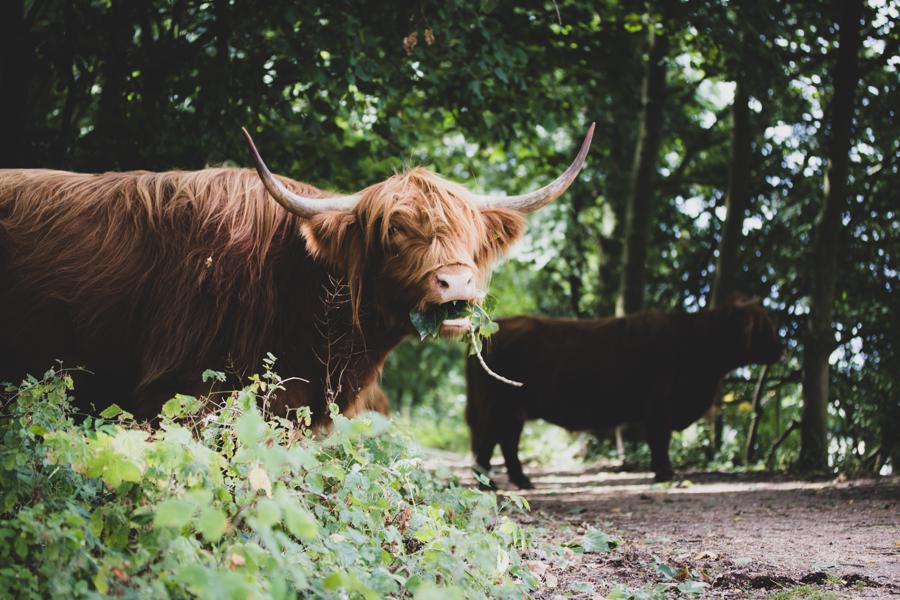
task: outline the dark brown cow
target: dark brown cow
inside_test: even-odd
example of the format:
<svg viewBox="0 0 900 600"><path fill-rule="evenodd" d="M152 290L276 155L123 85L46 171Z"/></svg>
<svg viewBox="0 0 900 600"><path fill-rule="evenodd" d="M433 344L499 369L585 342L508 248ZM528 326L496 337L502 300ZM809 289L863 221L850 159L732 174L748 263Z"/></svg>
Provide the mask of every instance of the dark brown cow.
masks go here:
<svg viewBox="0 0 900 600"><path fill-rule="evenodd" d="M412 331L409 310L432 308L451 301L477 302L493 262L525 229L525 214L544 206L565 191L578 174L590 144L592 125L574 162L559 178L533 193L507 197L479 196L420 167L401 173L350 196L339 196L287 178L276 178L268 171L247 134L257 170L217 168L193 172L80 174L45 170L0 170L0 380L17 381L27 372L40 373L55 359L93 371L78 382L78 405L86 410L116 402L139 417L155 416L163 401L177 391L201 391L200 372L217 367L239 375L256 372L268 351L278 356L277 371L292 378L271 408L280 413L297 406L311 406L318 423L326 417L326 389L344 410L377 375L388 352ZM460 334L460 326L445 322L443 334Z"/></svg>
<svg viewBox="0 0 900 600"><path fill-rule="evenodd" d="M500 330L489 341L485 353L486 363L496 372L525 384L518 389L491 378L473 357L468 360L466 418L470 428L472 448L478 467L487 473L495 444L500 444L511 481L521 488L533 487L524 474L518 456L518 444L525 420L540 418L573 431L593 430L638 421L645 425L652 456L652 467L658 481L670 480L673 474L668 454L671 431L684 429L707 411L724 374L742 365L776 362L783 351L774 326L758 302L738 302L726 308L689 313L646 312L627 317L583 320L519 317L499 320Z"/></svg>

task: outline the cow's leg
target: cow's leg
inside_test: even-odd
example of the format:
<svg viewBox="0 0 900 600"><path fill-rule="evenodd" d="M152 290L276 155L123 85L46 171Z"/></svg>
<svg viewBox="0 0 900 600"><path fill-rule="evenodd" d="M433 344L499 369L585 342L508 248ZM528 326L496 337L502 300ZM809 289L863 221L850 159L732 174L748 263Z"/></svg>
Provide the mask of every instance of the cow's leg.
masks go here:
<svg viewBox="0 0 900 600"><path fill-rule="evenodd" d="M669 456L669 448L671 436L671 427L668 422L657 420L652 420L648 424L647 431L648 441L651 453L651 467L655 474L655 481L660 482L670 481L674 475Z"/></svg>
<svg viewBox="0 0 900 600"><path fill-rule="evenodd" d="M525 422L517 419L513 419L506 424L501 434L500 443L510 481L521 489L532 489L534 486L528 477L524 474L521 463L518 456L518 447L524 423Z"/></svg>
<svg viewBox="0 0 900 600"><path fill-rule="evenodd" d="M475 436L475 430L472 430L472 452L475 456L475 471L488 478L488 485L479 482L479 487L490 489L494 489L497 487L491 479L491 458L494 454L494 448L497 444L497 439L496 441L489 431L481 431L479 436Z"/></svg>
<svg viewBox="0 0 900 600"><path fill-rule="evenodd" d="M476 419L472 413L467 413L470 429L472 453L475 459L475 471L488 479L488 484L479 482L479 486L485 489L495 489L494 483L490 480L490 463L497 441L495 437L495 428L486 415L479 414Z"/></svg>

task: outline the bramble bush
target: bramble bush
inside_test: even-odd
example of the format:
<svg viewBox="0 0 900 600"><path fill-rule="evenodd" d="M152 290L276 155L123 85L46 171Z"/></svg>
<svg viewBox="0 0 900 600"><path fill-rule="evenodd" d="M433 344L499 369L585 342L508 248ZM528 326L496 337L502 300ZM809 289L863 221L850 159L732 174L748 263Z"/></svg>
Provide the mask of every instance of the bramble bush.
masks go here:
<svg viewBox="0 0 900 600"><path fill-rule="evenodd" d="M380 598L522 597L539 584L519 557L532 539L506 513L527 508L523 499L503 498L440 480L425 469L409 438L381 415L370 413L348 421L332 407L333 427L327 436L312 434L308 410L300 409L293 420L266 417L267 400L282 386L269 361L264 375L252 378L245 388L212 400L179 395L166 403L154 429L137 423L123 410L111 406L97 418L74 419L70 407L71 373L57 368L8 388L0 419L0 593L22 598L113 596L127 598L292 598L297 597ZM222 374L208 370L203 379L225 379Z"/></svg>

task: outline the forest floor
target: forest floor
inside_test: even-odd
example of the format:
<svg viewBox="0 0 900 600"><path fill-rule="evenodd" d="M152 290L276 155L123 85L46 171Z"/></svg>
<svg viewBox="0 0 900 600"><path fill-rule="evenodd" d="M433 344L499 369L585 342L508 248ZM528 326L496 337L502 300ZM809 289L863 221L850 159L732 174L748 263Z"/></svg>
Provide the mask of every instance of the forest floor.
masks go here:
<svg viewBox="0 0 900 600"><path fill-rule="evenodd" d="M681 481L672 485L653 485L651 472L621 472L601 467L560 469L525 467L536 488L522 492L532 509L518 520L536 528L538 539L576 547L560 555L535 549L527 556L529 568L544 583L537 598L603 598L618 586L650 593L657 587L657 596L675 597L680 582L703 598L900 598L900 476L873 480L796 480L784 475L765 473L680 472ZM577 547L586 532L599 529L619 542L610 552L582 553ZM439 461L464 480L474 484L463 457L443 454ZM502 494L516 490L506 479L502 465L495 464L492 475Z"/></svg>

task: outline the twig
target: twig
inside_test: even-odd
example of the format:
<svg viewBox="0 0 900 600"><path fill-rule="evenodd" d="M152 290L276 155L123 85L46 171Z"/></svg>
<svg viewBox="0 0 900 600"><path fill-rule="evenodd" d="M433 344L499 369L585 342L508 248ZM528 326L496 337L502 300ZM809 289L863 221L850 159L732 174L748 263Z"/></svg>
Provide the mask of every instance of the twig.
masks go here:
<svg viewBox="0 0 900 600"><path fill-rule="evenodd" d="M475 337L475 330L470 323L469 332L474 351L477 356L482 367L489 375L502 382L515 387L523 387L523 383L506 378L498 374L489 368L484 359L478 347L477 341Z"/></svg>
<svg viewBox="0 0 900 600"><path fill-rule="evenodd" d="M767 469L772 470L774 466L775 454L780 446L795 429L799 428L801 424L801 420L794 420L774 444L773 444L768 453L766 461Z"/></svg>
<svg viewBox="0 0 900 600"><path fill-rule="evenodd" d="M753 413L748 433L744 450L744 464L750 464L755 458L757 447L757 441L759 428L763 413L762 398L767 376L769 371L770 365L763 366L759 374L753 395L752 406Z"/></svg>
<svg viewBox="0 0 900 600"><path fill-rule="evenodd" d="M556 1L554 0L553 1L553 5L555 9L558 22L559 25L562 26L562 21L560 11Z"/></svg>

